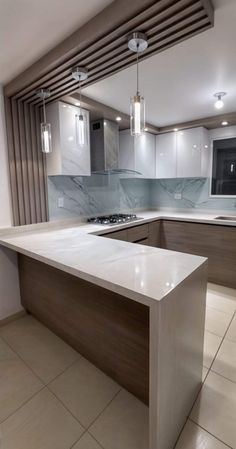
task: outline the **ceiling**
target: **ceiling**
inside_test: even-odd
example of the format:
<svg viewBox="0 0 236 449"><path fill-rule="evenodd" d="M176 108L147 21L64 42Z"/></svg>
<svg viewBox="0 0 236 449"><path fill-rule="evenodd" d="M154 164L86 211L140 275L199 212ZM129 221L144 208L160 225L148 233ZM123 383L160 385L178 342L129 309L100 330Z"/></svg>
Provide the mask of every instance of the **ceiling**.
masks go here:
<svg viewBox="0 0 236 449"><path fill-rule="evenodd" d="M0 83L5 83L9 81L29 66L57 44L67 37L106 7L112 0L23 0L0 0Z"/></svg>
<svg viewBox="0 0 236 449"><path fill-rule="evenodd" d="M225 106L220 112L228 113L236 111L236 51L235 47L236 37L236 28L235 24L236 12L236 0L213 0L215 11L215 27L208 30L140 63L140 89L146 100L146 120L156 126L166 126L220 114L215 108L213 94L220 91L226 91ZM124 113L129 113L129 97L135 94L135 80L136 68L132 66L98 83L84 89L83 94L109 106L117 109Z"/></svg>

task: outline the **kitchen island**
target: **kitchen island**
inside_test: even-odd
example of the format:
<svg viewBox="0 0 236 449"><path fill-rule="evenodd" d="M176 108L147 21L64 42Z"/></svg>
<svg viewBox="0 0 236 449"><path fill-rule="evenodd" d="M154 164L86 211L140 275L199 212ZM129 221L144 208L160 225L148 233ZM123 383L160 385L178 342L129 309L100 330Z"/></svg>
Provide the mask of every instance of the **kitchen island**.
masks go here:
<svg viewBox="0 0 236 449"><path fill-rule="evenodd" d="M0 243L18 253L22 303L24 307L97 366L144 402L149 405L150 423L150 449L172 449L189 413L201 385L207 268L207 259L200 257L121 241L90 234L103 232L92 225L64 224L35 225L2 231L0 238Z"/></svg>

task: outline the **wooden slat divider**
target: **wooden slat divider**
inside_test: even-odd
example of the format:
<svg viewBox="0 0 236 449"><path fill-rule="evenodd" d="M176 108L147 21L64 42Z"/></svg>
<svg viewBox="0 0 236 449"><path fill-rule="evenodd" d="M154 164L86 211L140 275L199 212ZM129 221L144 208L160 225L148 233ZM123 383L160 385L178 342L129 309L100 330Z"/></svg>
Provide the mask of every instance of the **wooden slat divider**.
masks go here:
<svg viewBox="0 0 236 449"><path fill-rule="evenodd" d="M137 29L147 33L149 44L148 48L139 60L143 60L213 26L214 20L214 14L211 0L138 0L131 2L124 0L116 0L87 23L16 78L5 87L7 132L9 148L9 157L14 224L26 224L48 220L47 187L47 181L45 159L40 147L40 111L41 101L35 94L35 90L40 87L51 88L50 102L75 92L78 88L78 83L71 78L71 68L75 65L87 65L89 72L89 76L82 86L88 86L136 63L136 55L129 51L127 45L127 35Z"/></svg>

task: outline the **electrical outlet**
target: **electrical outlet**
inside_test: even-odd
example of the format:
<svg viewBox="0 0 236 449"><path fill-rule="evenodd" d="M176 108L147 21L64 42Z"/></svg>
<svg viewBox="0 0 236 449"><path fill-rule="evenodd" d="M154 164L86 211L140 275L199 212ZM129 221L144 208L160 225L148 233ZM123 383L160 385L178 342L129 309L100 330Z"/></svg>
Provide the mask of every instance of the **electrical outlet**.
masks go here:
<svg viewBox="0 0 236 449"><path fill-rule="evenodd" d="M176 193L175 192L174 197L176 200L181 200L182 198L182 194L180 193Z"/></svg>
<svg viewBox="0 0 236 449"><path fill-rule="evenodd" d="M59 197L58 200L58 208L63 208L64 206L64 197L62 196L63 197Z"/></svg>

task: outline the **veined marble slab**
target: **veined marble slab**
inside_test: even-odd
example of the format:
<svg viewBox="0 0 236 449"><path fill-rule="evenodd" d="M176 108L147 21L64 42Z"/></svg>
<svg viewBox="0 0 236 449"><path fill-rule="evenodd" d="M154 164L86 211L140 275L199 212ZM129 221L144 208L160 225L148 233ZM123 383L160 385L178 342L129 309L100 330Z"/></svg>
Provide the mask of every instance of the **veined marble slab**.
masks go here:
<svg viewBox="0 0 236 449"><path fill-rule="evenodd" d="M149 305L153 301L160 301L190 274L205 262L205 258L121 241L86 234L89 226L76 226L76 227L60 229L42 232L37 232L1 237L0 243L7 247L76 276L139 302Z"/></svg>

